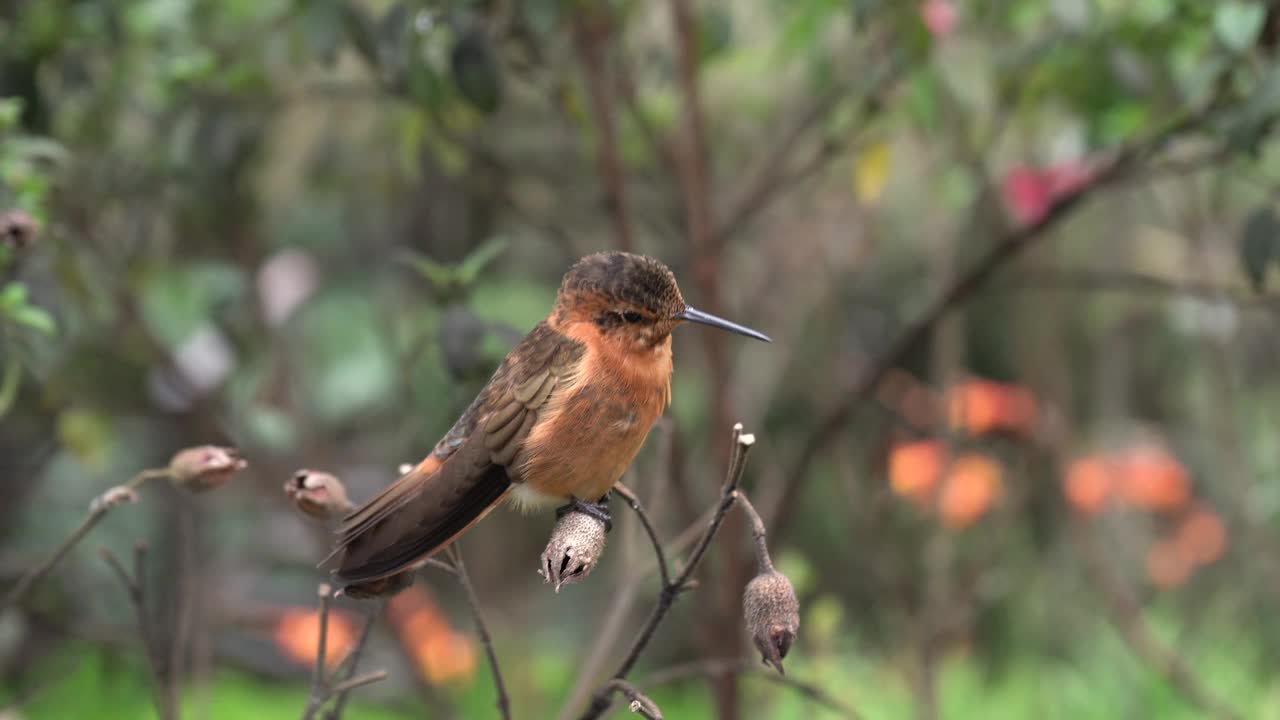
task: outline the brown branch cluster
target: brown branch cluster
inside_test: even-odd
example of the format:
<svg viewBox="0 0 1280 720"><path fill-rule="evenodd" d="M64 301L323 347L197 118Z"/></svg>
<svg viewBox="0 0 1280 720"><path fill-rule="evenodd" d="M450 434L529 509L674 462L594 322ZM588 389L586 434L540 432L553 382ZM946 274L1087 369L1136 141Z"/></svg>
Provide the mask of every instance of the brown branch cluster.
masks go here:
<svg viewBox="0 0 1280 720"><path fill-rule="evenodd" d="M347 696L353 690L385 679L388 674L385 670L373 671L356 676L355 672L359 658L371 634L371 628L377 617L377 612L370 615L354 649L347 655L332 674L326 674L328 622L332 594L332 588L326 584L320 584L317 589L319 608L319 634L310 695L302 716L303 720L313 720L330 701L334 702L333 707L324 716L325 720L338 720L344 710Z"/></svg>
<svg viewBox="0 0 1280 720"><path fill-rule="evenodd" d="M650 643L679 596L694 585L694 576L730 510L735 506L741 507L751 519L759 573L744 593L744 611L748 629L766 661L782 672L782 661L790 647L799 623L798 605L791 583L774 569L768 550L764 524L740 487L748 454L755 441L754 435L742 433L742 424L733 427L729 466L719 499L710 518L682 570L672 577L672 565L648 515L634 492L622 484L615 488L636 514L654 550L661 586L657 600L648 619L634 638L627 654L608 682L597 692L581 718L587 720L599 718L608 710L613 695L620 692L631 701L630 709L647 717L660 719L661 713L656 704L626 679Z"/></svg>

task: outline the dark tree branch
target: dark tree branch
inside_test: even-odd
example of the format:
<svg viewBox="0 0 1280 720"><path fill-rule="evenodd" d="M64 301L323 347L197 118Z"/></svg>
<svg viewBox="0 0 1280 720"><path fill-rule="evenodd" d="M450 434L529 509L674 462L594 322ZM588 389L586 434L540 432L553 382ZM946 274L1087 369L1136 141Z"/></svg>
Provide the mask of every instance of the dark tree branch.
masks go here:
<svg viewBox="0 0 1280 720"><path fill-rule="evenodd" d="M134 611L139 633L150 670L157 712L161 720L175 720L179 717L177 695L172 676L165 664L164 655L155 636L153 619L149 608L145 585L146 579L145 572L147 545L139 540L134 546L134 570L132 576L115 555L105 547L99 549L100 555L113 571L126 591Z"/></svg>
<svg viewBox="0 0 1280 720"><path fill-rule="evenodd" d="M11 590L0 605L0 611L16 605L23 599L33 586L45 577L103 518L113 508L121 504L137 502L136 490L150 480L171 477L168 469L150 469L143 471L124 484L111 488L93 500L86 517L78 528L71 533L45 562L26 573Z"/></svg>
<svg viewBox="0 0 1280 720"><path fill-rule="evenodd" d="M624 680L615 678L606 685L604 690L611 693L616 692L622 693L630 702L629 710L633 713L639 714L650 720L663 720L662 712L655 702L649 698L632 684Z"/></svg>
<svg viewBox="0 0 1280 720"><path fill-rule="evenodd" d="M325 716L326 720L340 720L345 710L350 690L386 677L385 671L378 671L364 675L359 678L355 677L359 661L371 637L373 628L385 607L385 603L379 601L369 615L358 638L355 646L336 671L335 676L342 675L342 680L332 688L331 692L336 698L333 705ZM381 672L381 677L374 678L358 684L352 684L356 679L369 678Z"/></svg>
<svg viewBox="0 0 1280 720"><path fill-rule="evenodd" d="M772 518L775 533L782 531L792 514L791 509L819 454L838 437L858 407L871 398L880 382L928 337L940 321L974 294L1000 269L1040 241L1098 191L1130 176L1145 161L1163 149L1173 140L1198 130L1217 113L1218 105L1211 104L1204 109L1181 118L1146 140L1122 150L1109 162L1097 169L1091 180L1060 198L1036 221L1006 231L978 261L960 275L934 299L920 316L905 328L844 398L827 411L807 438L786 478L784 487Z"/></svg>
<svg viewBox="0 0 1280 720"><path fill-rule="evenodd" d="M611 678L615 680L625 680L651 641L657 629L669 612L679 594L691 586L693 577L729 511L736 502L736 493L745 469L746 458L755 440L753 435L742 433L741 423L733 427L732 448L726 479L722 488L721 498L709 524L691 553L686 566L674 580L663 587L650 616L634 640L628 653ZM594 696L592 702L581 717L581 720L595 720L609 709L612 692L605 687Z"/></svg>
<svg viewBox="0 0 1280 720"><path fill-rule="evenodd" d="M457 541L449 546L447 551L453 564L453 572L465 592L479 636L480 636L493 677L497 696L496 705L503 720L510 720L510 704L498 659L489 630L483 616L479 599L470 580Z"/></svg>
<svg viewBox="0 0 1280 720"><path fill-rule="evenodd" d="M606 206L613 225L617 249L630 252L632 244L625 194L625 176L618 145L613 88L606 78L607 68L606 50L610 31L610 19L603 9L580 12L574 27L575 45L585 73L592 114L596 131L598 172L604 189Z"/></svg>

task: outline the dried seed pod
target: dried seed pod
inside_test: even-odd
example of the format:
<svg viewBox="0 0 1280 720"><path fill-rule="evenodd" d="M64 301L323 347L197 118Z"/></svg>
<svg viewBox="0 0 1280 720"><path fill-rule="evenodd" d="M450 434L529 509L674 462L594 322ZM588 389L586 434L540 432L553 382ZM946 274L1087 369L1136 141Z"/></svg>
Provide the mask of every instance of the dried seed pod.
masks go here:
<svg viewBox="0 0 1280 720"><path fill-rule="evenodd" d="M292 478L284 484L284 492L297 509L308 516L324 519L341 517L353 509L353 505L349 499L343 484L335 475L313 470L303 469L296 472Z"/></svg>
<svg viewBox="0 0 1280 720"><path fill-rule="evenodd" d="M208 445L184 449L173 456L168 467L168 471L174 484L192 492L202 492L219 487L229 481L232 476L248 467L248 463L242 458L237 450L233 448Z"/></svg>
<svg viewBox="0 0 1280 720"><path fill-rule="evenodd" d="M795 591L790 581L781 573L771 570L755 577L746 587L743 598L745 624L757 648L761 653L763 662L773 666L780 674L785 674L782 663L795 639L799 626L799 605Z"/></svg>
<svg viewBox="0 0 1280 720"><path fill-rule="evenodd" d="M571 511L564 514L554 526L551 537L541 557L540 573L546 582L554 585L556 592L563 586L581 581L594 569L605 548L608 530L606 524L602 519L579 512Z"/></svg>
<svg viewBox="0 0 1280 720"><path fill-rule="evenodd" d="M0 243L16 250L24 249L36 239L38 232L38 225L35 219L27 213L19 210L14 210L4 213L0 213Z"/></svg>

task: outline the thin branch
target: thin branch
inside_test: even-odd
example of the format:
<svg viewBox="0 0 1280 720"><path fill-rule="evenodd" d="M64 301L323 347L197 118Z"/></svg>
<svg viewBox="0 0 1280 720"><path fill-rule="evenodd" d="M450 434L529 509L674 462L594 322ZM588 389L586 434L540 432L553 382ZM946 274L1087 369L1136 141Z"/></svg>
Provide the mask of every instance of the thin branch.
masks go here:
<svg viewBox="0 0 1280 720"><path fill-rule="evenodd" d="M156 644L151 615L147 600L145 585L146 544L140 541L134 546L134 572L132 577L115 554L105 547L99 548L99 554L117 576L126 592L134 611L139 633L150 670L157 713L162 720L176 720L178 716L177 694L171 678L164 665L163 657Z"/></svg>
<svg viewBox="0 0 1280 720"><path fill-rule="evenodd" d="M651 542L653 547L658 569L663 587L667 586L671 583L668 562L660 540L650 519L634 492L619 480L614 487L614 491L623 498L636 514Z"/></svg>
<svg viewBox="0 0 1280 720"><path fill-rule="evenodd" d="M641 715L649 720L663 720L663 714L655 702L630 683L624 680L615 678L606 685L604 689L608 693L621 692L630 702L630 711Z"/></svg>
<svg viewBox="0 0 1280 720"><path fill-rule="evenodd" d="M359 660L368 644L374 626L382 611L385 607L385 602L380 601L369 615L354 647L344 659L338 669L337 674L345 673L343 680L333 687L332 692L336 697L334 705L325 715L326 720L340 720L345 709L350 690L360 685L345 687L352 681L357 669ZM376 672L367 674L363 678L376 674Z"/></svg>
<svg viewBox="0 0 1280 720"><path fill-rule="evenodd" d="M598 171L604 189L606 205L613 225L618 250L631 251L632 243L625 194L625 177L619 151L615 115L615 102L611 86L606 79L606 50L609 40L610 20L605 9L595 12L588 11L579 13L574 29L575 45L586 75L591 110L596 131Z"/></svg>
<svg viewBox="0 0 1280 720"><path fill-rule="evenodd" d="M703 660L675 666L650 674L642 685L649 688L699 677L713 677L724 674L745 675L762 678L795 691L804 697L852 720L858 720L861 716L854 708L831 695L818 686L798 680L793 677L760 670L752 659L748 658Z"/></svg>
<svg viewBox="0 0 1280 720"><path fill-rule="evenodd" d="M767 533L763 520L745 493L737 489L734 493L734 497L739 506L748 514L752 528L752 536L756 546L757 572L761 574L774 571L774 567L767 546Z"/></svg>
<svg viewBox="0 0 1280 720"><path fill-rule="evenodd" d="M449 546L447 551L453 564L454 573L465 592L479 636L480 636L493 677L497 696L496 704L503 720L510 720L510 705L499 663L487 625L484 620L479 599L470 580L457 541Z"/></svg>
<svg viewBox="0 0 1280 720"><path fill-rule="evenodd" d="M1143 619L1140 604L1110 564L1105 553L1092 541L1086 528L1075 527L1072 536L1085 553L1087 574L1103 597L1108 619L1132 653L1164 677L1191 703L1207 715L1224 720L1236 720L1242 718L1236 711L1207 690L1202 680L1174 650L1164 645L1149 629Z"/></svg>
<svg viewBox="0 0 1280 720"><path fill-rule="evenodd" d="M168 469L149 469L141 472L123 485L111 488L93 500L86 517L78 528L71 533L45 562L26 573L6 596L0 606L0 610L15 606L23 599L33 586L45 577L105 516L111 509L121 504L136 502L136 490L149 480L169 477Z"/></svg>
<svg viewBox="0 0 1280 720"><path fill-rule="evenodd" d="M657 629L669 612L679 594L691 586L692 579L730 508L735 504L736 493L745 469L746 459L755 439L753 435L742 433L742 424L736 424L733 429L731 454L728 469L719 502L709 524L692 552L684 569L671 583L664 585L650 616L634 640L628 653L611 678L623 681L633 668L652 639ZM611 705L611 693L607 686L594 696L591 703L582 716L580 720L597 720Z"/></svg>
<svg viewBox="0 0 1280 720"><path fill-rule="evenodd" d="M381 609L381 605L370 616L356 645L335 670L335 676L345 671L345 679L335 683L326 671L328 648L328 624L333 589L327 584L322 583L317 588L319 629L316 658L313 670L311 691L302 716L302 720L313 720L330 700L336 699L334 706L325 716L328 720L339 720L344 712L347 696L352 690L387 678L386 670L375 671L353 678L359 657L367 643L374 623Z"/></svg>
<svg viewBox="0 0 1280 720"><path fill-rule="evenodd" d="M319 606L318 615L318 639L316 657L312 675L312 685L308 703L303 714L303 720L311 720L330 696L325 670L327 650L328 622L332 589L330 585L323 583L317 587L317 593Z"/></svg>
<svg viewBox="0 0 1280 720"><path fill-rule="evenodd" d="M796 501L800 487L810 473L810 468L822 451L837 439L857 408L872 396L881 381L928 337L939 322L984 286L995 273L1045 237L1096 192L1130 176L1140 163L1162 150L1174 139L1197 130L1216 115L1219 105L1211 104L1200 111L1186 115L1146 140L1123 150L1095 172L1091 180L1061 197L1036 221L1006 231L978 261L962 273L932 301L919 317L903 329L881 357L863 375L851 391L839 402L828 410L808 436L786 480L772 520L775 533L780 532L792 514L790 510Z"/></svg>

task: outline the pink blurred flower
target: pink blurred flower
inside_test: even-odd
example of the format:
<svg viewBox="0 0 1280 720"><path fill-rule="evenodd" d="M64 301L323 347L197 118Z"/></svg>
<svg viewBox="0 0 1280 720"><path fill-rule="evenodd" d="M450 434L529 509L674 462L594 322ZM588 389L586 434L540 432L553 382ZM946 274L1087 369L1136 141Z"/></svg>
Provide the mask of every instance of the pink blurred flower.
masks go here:
<svg viewBox="0 0 1280 720"><path fill-rule="evenodd" d="M926 0L920 4L919 10L923 23L935 39L942 39L949 35L954 29L958 20L958 11L951 0Z"/></svg>
<svg viewBox="0 0 1280 720"><path fill-rule="evenodd" d="M1008 212L1019 225L1033 224L1043 219L1056 201L1078 190L1090 182L1094 174L1094 167L1084 160L1073 160L1042 168L1023 165L1012 168L1004 177L1001 189L1003 200Z"/></svg>

